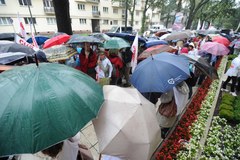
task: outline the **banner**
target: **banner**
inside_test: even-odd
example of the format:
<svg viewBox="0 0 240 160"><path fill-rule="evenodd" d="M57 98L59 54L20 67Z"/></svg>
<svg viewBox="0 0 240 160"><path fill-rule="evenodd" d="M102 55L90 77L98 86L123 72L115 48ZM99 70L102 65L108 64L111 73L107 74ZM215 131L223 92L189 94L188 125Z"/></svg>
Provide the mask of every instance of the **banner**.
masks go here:
<svg viewBox="0 0 240 160"><path fill-rule="evenodd" d="M19 32L20 36L24 38L25 40L26 38L26 31L22 21L21 20L19 16L19 12L17 15L18 20L18 24Z"/></svg>
<svg viewBox="0 0 240 160"><path fill-rule="evenodd" d="M184 16L182 12L178 12L177 14L176 12L175 18L174 25L173 23L172 30L178 31L181 31L182 30L184 26L183 25L183 20Z"/></svg>
<svg viewBox="0 0 240 160"><path fill-rule="evenodd" d="M131 61L132 73L133 73L137 65L137 61L138 51L138 31L137 33L134 40L132 45L131 48L132 54L133 52Z"/></svg>
<svg viewBox="0 0 240 160"><path fill-rule="evenodd" d="M15 35L15 42L22 45L32 48L34 51L38 51L40 49L38 48L37 48L33 45L29 43L25 40L16 34Z"/></svg>
<svg viewBox="0 0 240 160"><path fill-rule="evenodd" d="M30 28L32 36L32 43L36 48L40 48L39 47L35 38L34 34L32 30L32 23L30 23Z"/></svg>

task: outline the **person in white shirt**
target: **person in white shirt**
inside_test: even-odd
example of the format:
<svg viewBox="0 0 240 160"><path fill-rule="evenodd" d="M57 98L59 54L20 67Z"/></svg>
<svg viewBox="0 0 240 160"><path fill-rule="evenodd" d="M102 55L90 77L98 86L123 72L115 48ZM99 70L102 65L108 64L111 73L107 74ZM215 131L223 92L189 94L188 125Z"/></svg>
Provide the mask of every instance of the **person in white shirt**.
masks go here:
<svg viewBox="0 0 240 160"><path fill-rule="evenodd" d="M198 51L195 47L194 43L190 43L188 47L188 51L189 49L188 54L188 55L193 56L198 56Z"/></svg>
<svg viewBox="0 0 240 160"><path fill-rule="evenodd" d="M226 75L228 76L226 81L224 82L221 90L224 91L228 92L228 90L226 88L227 84L232 80L231 88L231 92L230 92L233 96L237 96L235 92L235 85L237 81L237 76L239 72L240 68L240 54L239 56L232 60L230 68L227 70Z"/></svg>
<svg viewBox="0 0 240 160"><path fill-rule="evenodd" d="M97 63L98 64L95 69L97 73L97 80L98 80L100 84L104 85L106 84L102 84L102 80L106 79L107 77L110 81L110 79L112 75L113 67L110 61L106 56L104 52L105 51L100 51L99 53L99 57Z"/></svg>

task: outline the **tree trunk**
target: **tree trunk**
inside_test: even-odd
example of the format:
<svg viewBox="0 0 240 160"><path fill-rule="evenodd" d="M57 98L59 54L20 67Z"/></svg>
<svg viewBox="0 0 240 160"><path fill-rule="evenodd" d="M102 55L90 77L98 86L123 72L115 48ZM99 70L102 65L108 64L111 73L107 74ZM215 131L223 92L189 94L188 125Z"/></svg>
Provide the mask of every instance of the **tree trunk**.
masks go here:
<svg viewBox="0 0 240 160"><path fill-rule="evenodd" d="M145 3L143 12L142 21L141 29L141 33L144 33L145 28L146 14L148 2L150 0L146 0Z"/></svg>
<svg viewBox="0 0 240 160"><path fill-rule="evenodd" d="M69 0L53 0L53 2L55 13L57 23L58 31L58 32L62 32L66 33L70 35L72 35L72 31L70 15L69 8Z"/></svg>
<svg viewBox="0 0 240 160"><path fill-rule="evenodd" d="M130 9L131 19L131 25L133 28L134 22L134 15L136 3L136 0L133 0L133 7L131 11Z"/></svg>
<svg viewBox="0 0 240 160"><path fill-rule="evenodd" d="M168 27L168 25L170 17L170 13L168 11L167 15L166 24L165 25L167 29Z"/></svg>
<svg viewBox="0 0 240 160"><path fill-rule="evenodd" d="M177 3L177 8L176 12L180 12L182 7L182 0L179 0L178 5Z"/></svg>
<svg viewBox="0 0 240 160"><path fill-rule="evenodd" d="M194 17L193 16L189 16L188 19L186 27L186 29L190 29L193 21L194 19Z"/></svg>

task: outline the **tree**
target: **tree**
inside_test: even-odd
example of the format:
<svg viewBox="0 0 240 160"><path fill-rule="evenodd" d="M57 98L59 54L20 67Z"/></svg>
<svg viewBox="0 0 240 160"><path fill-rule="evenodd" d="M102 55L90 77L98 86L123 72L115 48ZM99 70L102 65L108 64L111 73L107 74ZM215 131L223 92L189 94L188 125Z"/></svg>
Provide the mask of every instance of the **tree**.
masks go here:
<svg viewBox="0 0 240 160"><path fill-rule="evenodd" d="M70 15L69 8L69 0L53 0L53 4L55 12L56 20L57 22L58 32L62 32L66 33L70 35L72 35L72 31Z"/></svg>
<svg viewBox="0 0 240 160"><path fill-rule="evenodd" d="M189 0L189 7L190 11L189 9L189 14L186 25L186 29L190 29L193 21L197 13L203 6L207 4L210 0Z"/></svg>

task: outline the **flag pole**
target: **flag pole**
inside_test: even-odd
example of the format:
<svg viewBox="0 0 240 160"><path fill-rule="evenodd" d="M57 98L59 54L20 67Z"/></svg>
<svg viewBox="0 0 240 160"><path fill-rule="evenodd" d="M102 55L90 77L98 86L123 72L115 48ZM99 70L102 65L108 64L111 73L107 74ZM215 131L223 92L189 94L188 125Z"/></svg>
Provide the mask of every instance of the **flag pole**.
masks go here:
<svg viewBox="0 0 240 160"><path fill-rule="evenodd" d="M36 28L35 29L35 24L33 23L33 19L32 14L29 3L28 4L28 0L26 2L28 7L31 19L31 22L29 22L33 24L33 26L35 34L36 35L37 35Z"/></svg>

